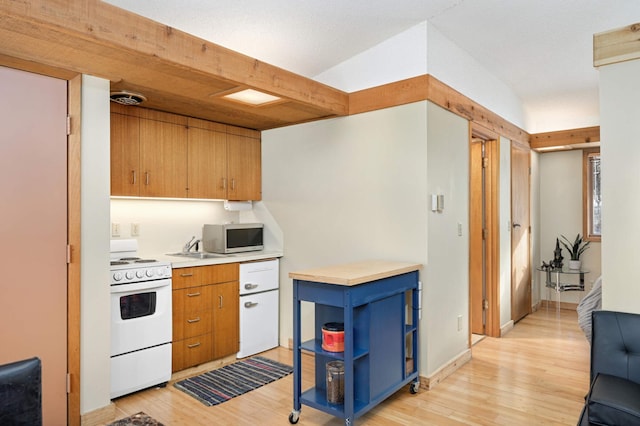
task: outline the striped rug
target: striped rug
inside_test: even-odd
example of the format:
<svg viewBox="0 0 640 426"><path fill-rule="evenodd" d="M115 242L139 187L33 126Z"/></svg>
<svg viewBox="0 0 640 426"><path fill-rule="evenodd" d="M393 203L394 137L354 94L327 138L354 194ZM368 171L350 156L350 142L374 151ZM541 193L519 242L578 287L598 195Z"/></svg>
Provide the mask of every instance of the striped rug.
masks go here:
<svg viewBox="0 0 640 426"><path fill-rule="evenodd" d="M176 382L173 386L197 399L207 406L213 406L245 393L286 376L293 372L293 367L259 356L255 356L220 368L206 373Z"/></svg>

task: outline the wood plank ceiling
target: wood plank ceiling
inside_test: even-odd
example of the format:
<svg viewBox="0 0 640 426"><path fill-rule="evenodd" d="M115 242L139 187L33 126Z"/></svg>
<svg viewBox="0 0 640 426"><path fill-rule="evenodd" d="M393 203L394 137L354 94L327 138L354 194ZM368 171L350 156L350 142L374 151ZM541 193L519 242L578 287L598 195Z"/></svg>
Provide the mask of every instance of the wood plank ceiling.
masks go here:
<svg viewBox="0 0 640 426"><path fill-rule="evenodd" d="M144 107L258 130L262 130L348 114L348 94L320 83L238 53L177 30L96 0L73 2L62 0L28 0L20 1L0 0L0 64L65 78L76 73L82 73L110 79L112 91L124 90L141 93L147 98ZM251 88L281 97L283 101L256 107L224 99L220 95L245 88Z"/></svg>

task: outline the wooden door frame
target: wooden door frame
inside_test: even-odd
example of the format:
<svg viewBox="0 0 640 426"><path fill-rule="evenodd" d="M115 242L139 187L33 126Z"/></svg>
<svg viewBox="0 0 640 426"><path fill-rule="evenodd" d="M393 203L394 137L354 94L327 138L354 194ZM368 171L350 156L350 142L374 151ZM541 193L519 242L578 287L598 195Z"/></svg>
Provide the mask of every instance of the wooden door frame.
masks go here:
<svg viewBox="0 0 640 426"><path fill-rule="evenodd" d="M70 126L67 145L68 178L67 183L67 189L68 217L67 224L69 255L68 263L67 290L68 303L67 308L67 365L69 377L67 408L67 421L69 426L80 426L80 336L81 290L80 268L81 228L81 105L82 75L79 74L68 80L68 112L70 119Z"/></svg>
<svg viewBox="0 0 640 426"><path fill-rule="evenodd" d="M499 180L500 158L500 147L498 134L475 123L471 122L469 128L469 144L473 143L473 138L480 138L486 141L485 150L487 160L486 169L485 194L486 232L486 299L488 303L488 308L486 313L485 336L500 337L500 317L499 264L500 260L499 229ZM471 347L471 327L469 327L469 341ZM471 300L471 285L469 285L469 300ZM471 303L469 309L469 318L471 318ZM471 215L471 208L469 214Z"/></svg>

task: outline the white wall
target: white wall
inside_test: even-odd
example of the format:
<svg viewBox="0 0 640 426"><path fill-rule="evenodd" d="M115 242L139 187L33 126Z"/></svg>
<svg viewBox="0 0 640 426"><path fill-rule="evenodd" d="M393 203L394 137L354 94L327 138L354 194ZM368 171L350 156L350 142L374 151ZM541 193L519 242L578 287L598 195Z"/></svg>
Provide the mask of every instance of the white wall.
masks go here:
<svg viewBox="0 0 640 426"><path fill-rule="evenodd" d="M468 121L428 102L427 157L427 194L444 194L444 209L442 213L428 212L428 260L423 276L423 303L421 327L421 375L429 376L468 349L469 323L469 127ZM462 316L463 328L458 330L458 316ZM458 226L462 227L462 236L458 232Z"/></svg>
<svg viewBox="0 0 640 426"><path fill-rule="evenodd" d="M638 240L640 236L640 169L640 145L638 141L640 134L640 105L638 98L640 91L640 60L636 60L599 67L600 92L602 180L601 185L603 197L602 226L603 236L602 240L603 308L635 313L640 313L640 286L635 278L638 258Z"/></svg>
<svg viewBox="0 0 640 426"><path fill-rule="evenodd" d="M467 52L464 51L441 34L433 25L423 22L338 65L313 78L321 82L347 92L351 92L406 79L428 73L519 127L525 128L525 116L521 101L509 87L489 72Z"/></svg>
<svg viewBox="0 0 640 426"><path fill-rule="evenodd" d="M432 25L428 25L428 73L479 104L519 127L526 129L522 102L509 87L495 76L490 73L467 52L463 50L444 36Z"/></svg>
<svg viewBox="0 0 640 426"><path fill-rule="evenodd" d="M146 199L135 199L113 198L111 202L111 222L120 224L121 232L120 238L133 238L138 240L138 254L145 257L181 251L185 243L194 236L198 239L202 239L202 225L210 223L216 223L239 222L239 213L224 210L222 201ZM131 236L131 223L139 224L139 236Z"/></svg>
<svg viewBox="0 0 640 426"><path fill-rule="evenodd" d="M499 142L500 146L499 198L499 265L500 318L500 327L504 326L510 323L511 319L511 261L512 256L511 243L511 140L501 137Z"/></svg>
<svg viewBox="0 0 640 426"><path fill-rule="evenodd" d="M427 102L421 102L359 115L315 122L266 131L262 134L263 166L263 202L282 229L284 240L284 256L281 261L281 292L280 337L282 346L292 337L292 280L288 277L289 271L370 259L385 259L422 263L427 269L427 125ZM303 310L303 334L309 336L313 319L311 309Z"/></svg>
<svg viewBox="0 0 640 426"><path fill-rule="evenodd" d="M536 306L540 300L542 292L541 288L544 284L540 281L542 277L535 268L541 265L540 251L540 213L541 209L540 178L539 166L540 160L540 154L531 151L531 204L530 208L531 214L531 231L532 269L532 306Z"/></svg>
<svg viewBox="0 0 640 426"><path fill-rule="evenodd" d="M573 150L572 151L550 152L539 155L540 230L539 264L533 264L535 274L540 282L540 298L556 300L555 293L548 296L543 273L535 270L544 261L548 263L553 257L556 241L562 235L573 241L578 233L583 234L582 209L582 150ZM567 292L561 295L561 302L578 303L591 288L593 283L600 274L600 243L593 242L581 258L584 267L592 272L585 275L585 292ZM563 282L572 283L578 283L578 276L563 275ZM568 266L569 256L567 250L563 248L564 263Z"/></svg>
<svg viewBox="0 0 640 426"><path fill-rule="evenodd" d="M377 45L314 77L318 81L346 92L353 92L425 74L427 73L427 23L423 22L395 36L388 39Z"/></svg>
<svg viewBox="0 0 640 426"><path fill-rule="evenodd" d="M81 167L81 301L80 320L81 324L80 371L81 376L80 389L80 410L81 414L109 405L110 379L110 315L109 266L108 262L109 244L110 135L109 122L110 108L109 101L110 81L89 76L82 76Z"/></svg>

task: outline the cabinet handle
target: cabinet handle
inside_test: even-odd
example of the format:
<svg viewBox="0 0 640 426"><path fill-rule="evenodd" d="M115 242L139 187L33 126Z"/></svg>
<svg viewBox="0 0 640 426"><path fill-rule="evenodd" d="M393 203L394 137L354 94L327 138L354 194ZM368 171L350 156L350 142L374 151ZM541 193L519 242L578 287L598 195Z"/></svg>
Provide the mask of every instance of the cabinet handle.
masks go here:
<svg viewBox="0 0 640 426"><path fill-rule="evenodd" d="M223 307L223 296L221 295L219 295L219 308L222 309Z"/></svg>
<svg viewBox="0 0 640 426"><path fill-rule="evenodd" d="M222 189L227 189L227 180L226 178L222 178Z"/></svg>
<svg viewBox="0 0 640 426"><path fill-rule="evenodd" d="M187 322L190 323L195 323L200 321L201 319L202 318L198 317L194 319L188 319Z"/></svg>
<svg viewBox="0 0 640 426"><path fill-rule="evenodd" d="M235 190L235 178L232 178L231 181L231 190Z"/></svg>
<svg viewBox="0 0 640 426"><path fill-rule="evenodd" d="M182 277L192 277L193 275L193 273L183 273L179 275Z"/></svg>
<svg viewBox="0 0 640 426"><path fill-rule="evenodd" d="M186 346L189 348L194 348L199 346L202 344L200 342Z"/></svg>
<svg viewBox="0 0 640 426"><path fill-rule="evenodd" d="M149 185L150 179L150 174L149 172L145 172L145 185Z"/></svg>
<svg viewBox="0 0 640 426"><path fill-rule="evenodd" d="M251 308L256 306L259 304L256 302L245 302L244 305L245 308Z"/></svg>
<svg viewBox="0 0 640 426"><path fill-rule="evenodd" d="M246 290L250 290L254 289L258 287L258 284L257 284L248 283L244 286Z"/></svg>
<svg viewBox="0 0 640 426"><path fill-rule="evenodd" d="M190 297L194 297L199 296L202 294L199 292L195 292L197 293L188 293L187 296Z"/></svg>
<svg viewBox="0 0 640 426"><path fill-rule="evenodd" d="M137 177L136 172L135 170L132 170L132 184L135 185L137 181Z"/></svg>

